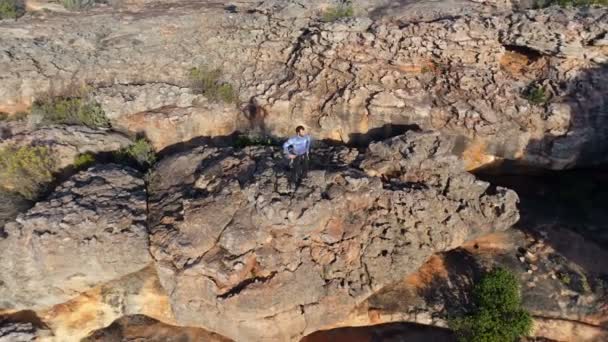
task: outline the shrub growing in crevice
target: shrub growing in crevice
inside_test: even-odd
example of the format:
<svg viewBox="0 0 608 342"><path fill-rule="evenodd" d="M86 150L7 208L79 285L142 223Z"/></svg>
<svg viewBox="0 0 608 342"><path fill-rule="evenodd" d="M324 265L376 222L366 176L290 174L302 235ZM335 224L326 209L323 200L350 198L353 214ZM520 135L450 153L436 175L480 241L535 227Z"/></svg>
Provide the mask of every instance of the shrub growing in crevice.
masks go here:
<svg viewBox="0 0 608 342"><path fill-rule="evenodd" d="M53 172L56 166L56 162L49 148L44 146L24 146L20 147L12 146L0 148L0 185L9 191L17 193L30 200L34 200L38 195L46 190L46 186L53 181Z"/></svg>
<svg viewBox="0 0 608 342"><path fill-rule="evenodd" d="M16 19L24 14L24 10L20 1L16 0L0 0L0 19Z"/></svg>
<svg viewBox="0 0 608 342"><path fill-rule="evenodd" d="M486 274L473 289L474 309L469 315L450 319L449 324L456 334L460 341L496 342L515 341L522 336L529 335L532 325L532 319L529 313L523 309L517 278L510 272L501 268L497 268Z"/></svg>
<svg viewBox="0 0 608 342"><path fill-rule="evenodd" d="M206 66L199 67L190 69L188 76L192 87L195 92L205 95L210 101L222 101L226 103L233 103L237 102L238 98L237 94L233 86L229 83L221 81L222 72L220 68L213 69Z"/></svg>
<svg viewBox="0 0 608 342"><path fill-rule="evenodd" d="M546 103L549 99L549 98L544 87L537 85L532 85L525 89L522 95L526 99L531 103L537 105L541 105Z"/></svg>
<svg viewBox="0 0 608 342"><path fill-rule="evenodd" d="M82 125L94 128L106 128L110 127L109 121L100 105L96 102L88 97L73 97L65 98L59 97L36 101L32 108L32 115L36 117L41 124L53 124Z"/></svg>
<svg viewBox="0 0 608 342"><path fill-rule="evenodd" d="M145 171L152 167L156 161L156 154L154 148L150 142L144 138L138 138L133 144L120 150L115 152L114 155L116 162L133 167L142 171Z"/></svg>
<svg viewBox="0 0 608 342"><path fill-rule="evenodd" d="M94 155L90 152L85 152L87 153L82 153L78 155L75 157L73 166L77 169L83 169L87 168L95 163L96 159Z"/></svg>

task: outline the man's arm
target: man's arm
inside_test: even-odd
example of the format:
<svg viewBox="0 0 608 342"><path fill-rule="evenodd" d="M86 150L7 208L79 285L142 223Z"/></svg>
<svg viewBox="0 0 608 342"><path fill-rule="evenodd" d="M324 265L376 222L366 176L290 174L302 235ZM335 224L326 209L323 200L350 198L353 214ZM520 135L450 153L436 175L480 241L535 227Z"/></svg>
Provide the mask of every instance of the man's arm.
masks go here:
<svg viewBox="0 0 608 342"><path fill-rule="evenodd" d="M283 150L285 154L286 155L288 156L292 154L290 150L289 149L291 146L293 142L292 143L292 138L289 138L283 145Z"/></svg>

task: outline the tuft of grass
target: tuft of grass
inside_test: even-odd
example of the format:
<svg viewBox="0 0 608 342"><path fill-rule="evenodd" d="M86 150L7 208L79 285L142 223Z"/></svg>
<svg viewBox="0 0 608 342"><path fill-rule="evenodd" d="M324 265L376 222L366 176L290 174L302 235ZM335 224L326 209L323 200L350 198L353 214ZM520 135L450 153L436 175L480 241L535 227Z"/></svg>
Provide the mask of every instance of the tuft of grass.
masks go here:
<svg viewBox="0 0 608 342"><path fill-rule="evenodd" d="M94 155L89 152L88 152L77 155L74 160L74 164L73 164L76 169L84 169L90 166L95 163L96 160Z"/></svg>
<svg viewBox="0 0 608 342"><path fill-rule="evenodd" d="M526 99L531 103L536 105L540 105L545 104L548 100L549 98L545 90L542 86L532 85L525 90L522 95Z"/></svg>
<svg viewBox="0 0 608 342"><path fill-rule="evenodd" d="M221 82L222 73L221 69L213 69L206 66L202 66L200 67L189 69L188 79L190 80L191 86L195 92L205 95L210 101L222 101L226 103L235 103L238 99L237 93L232 85L226 82Z"/></svg>
<svg viewBox="0 0 608 342"><path fill-rule="evenodd" d="M53 98L35 102L32 108L32 114L41 117L41 124L53 124L82 125L94 128L106 128L110 127L109 121L100 105L94 101L86 98L75 97L73 98Z"/></svg>
<svg viewBox="0 0 608 342"><path fill-rule="evenodd" d="M45 190L47 185L53 180L53 171L56 166L56 162L48 147L40 146L24 146L20 147L10 146L0 149L0 185L10 191L18 193L30 200L34 200L39 194Z"/></svg>
<svg viewBox="0 0 608 342"><path fill-rule="evenodd" d="M85 9L91 7L96 2L93 0L62 0L63 7L71 11L77 11Z"/></svg>
<svg viewBox="0 0 608 342"><path fill-rule="evenodd" d="M277 145L276 141L272 138L268 136L250 135L243 134L238 136L237 137L233 144L234 147L239 148L243 148L249 146L272 146Z"/></svg>
<svg viewBox="0 0 608 342"><path fill-rule="evenodd" d="M329 7L323 12L322 17L323 22L332 22L342 18L346 18L353 17L354 13L353 7L350 1L338 4L340 5Z"/></svg>
<svg viewBox="0 0 608 342"><path fill-rule="evenodd" d="M467 316L450 319L449 323L460 341L501 342L518 340L521 336L528 335L532 327L532 319L529 313L523 309L519 289L519 285L515 275L505 269L497 268L486 274L473 289L475 310Z"/></svg>
<svg viewBox="0 0 608 342"><path fill-rule="evenodd" d="M19 6L19 2L16 0L0 0L0 19L15 19L23 15L23 9Z"/></svg>
<svg viewBox="0 0 608 342"><path fill-rule="evenodd" d="M151 143L144 138L138 138L133 144L114 153L114 156L117 162L130 166L131 166L143 171L147 170L153 166L156 161L156 153Z"/></svg>
<svg viewBox="0 0 608 342"><path fill-rule="evenodd" d="M560 273L559 275L558 273L558 278L563 284L567 286L570 285L571 281L571 280L570 276L566 273Z"/></svg>

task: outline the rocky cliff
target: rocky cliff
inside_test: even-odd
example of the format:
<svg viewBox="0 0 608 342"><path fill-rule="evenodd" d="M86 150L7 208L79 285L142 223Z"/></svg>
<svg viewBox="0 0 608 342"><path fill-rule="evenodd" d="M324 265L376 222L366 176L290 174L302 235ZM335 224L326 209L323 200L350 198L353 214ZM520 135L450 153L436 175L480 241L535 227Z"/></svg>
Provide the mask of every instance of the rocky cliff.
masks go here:
<svg viewBox="0 0 608 342"><path fill-rule="evenodd" d="M592 184L563 178L537 191L550 174L520 184L482 173L486 166L505 173L511 165L560 170L607 162L608 24L605 7L524 9L522 2L453 0L437 2L358 1L342 19L330 16L338 1L140 1L108 1L79 12L68 11L49 1L28 1L28 14L16 20L0 20L0 315L0 341L129 341L137 339L195 341L317 341L394 335L453 340L446 318L469 308L471 288L485 270L498 266L512 270L522 285L524 304L535 320L532 336L557 340L600 341L607 339L607 269L597 261L606 258L604 175ZM306 179L294 185L278 142L299 124L305 124L316 140ZM134 137L143 135L159 153L156 165L151 157L138 165L137 153L151 152ZM42 191L29 191L30 201L17 194L25 179L40 183ZM103 125L86 124L88 104ZM49 123L43 110L62 111ZM395 323L366 330L350 327ZM425 324L427 328L415 328L402 322ZM243 132L251 140L232 140ZM22 148L21 159L9 157Z"/></svg>
<svg viewBox="0 0 608 342"><path fill-rule="evenodd" d="M112 10L106 7L84 13L25 17L16 22L2 21L0 41L0 111L13 112L25 109L42 96L68 94L75 85L88 83L116 129L145 133L159 149L201 136L225 136L240 130L280 136L291 133L294 123L306 124L319 137L349 143L365 143L371 139L403 133L406 128L417 127L464 136L466 143L463 150L469 169L505 159L556 169L605 162L605 114L607 49L607 24L602 8L510 11L508 4L478 4L453 2L431 6L420 3L392 5L385 1L364 1L355 5L355 18L330 22L320 20L331 3L320 1L271 1L259 2L145 2ZM188 69L203 65L222 69L221 78L236 88L237 104L219 104L196 92L188 78ZM448 6L460 15L445 16Z"/></svg>

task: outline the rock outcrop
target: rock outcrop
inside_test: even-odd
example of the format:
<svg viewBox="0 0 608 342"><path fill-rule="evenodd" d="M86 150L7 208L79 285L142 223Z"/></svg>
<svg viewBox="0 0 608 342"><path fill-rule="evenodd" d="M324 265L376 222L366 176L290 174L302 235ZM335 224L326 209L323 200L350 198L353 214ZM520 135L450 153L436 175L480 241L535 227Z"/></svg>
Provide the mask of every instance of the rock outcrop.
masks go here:
<svg viewBox="0 0 608 342"><path fill-rule="evenodd" d="M435 134L410 133L387 142L386 146L374 145L365 156L357 156L357 151L344 148L318 152L307 178L298 186L291 187L280 163L281 157L274 149L254 148L238 150L203 147L162 160L152 175L150 187L150 211L151 247L161 282L169 294L177 322L183 325L204 327L236 340L296 340L309 333L338 322L352 309L372 293L414 271L433 253L454 248L480 234L506 229L517 221L516 194L504 188L490 190L488 183L477 181L451 153L455 146L455 140ZM403 169L385 174L382 165L396 163ZM380 173L390 180L369 176L356 167L360 159L362 168L369 173Z"/></svg>
<svg viewBox="0 0 608 342"><path fill-rule="evenodd" d="M48 147L54 159L57 171L74 164L74 160L79 154L88 153L94 154L115 151L132 144L132 142L127 136L113 131L89 128L84 126L76 126L54 125L46 127L35 127L23 121L15 122L0 123L0 129L4 133L0 142L0 149L9 146L18 146L18 147L31 145Z"/></svg>
<svg viewBox="0 0 608 342"><path fill-rule="evenodd" d="M318 137L353 143L366 142L375 137L400 134L409 125L465 136L465 158L472 169L501 159L520 160L528 164L556 169L606 162L605 99L608 91L605 86L607 53L605 34L608 26L601 8L577 9L550 8L513 13L505 10L510 4L477 4L453 2L461 14L433 12L434 7L420 3L396 4L385 1L365 1L357 6L356 17L328 23L318 20L331 2L319 1L296 2L271 0L262 2L144 2L142 6L120 13L106 7L75 15L51 15L43 19L28 16L16 22L3 22L0 40L0 111L14 112L23 109L45 93L59 94L75 83L91 82L96 96L118 129L146 132L158 149L200 136L220 136L247 129L282 137L292 131L294 123L307 124ZM192 91L188 79L188 69L204 64L223 69L222 81L229 81L238 91L239 105L212 104ZM540 86L545 94L531 103L522 94Z"/></svg>
<svg viewBox="0 0 608 342"><path fill-rule="evenodd" d="M74 176L57 188L45 201L37 203L33 208L17 217L16 221L4 224L4 234L0 239L0 310L39 309L62 303L95 286L142 269L151 261L148 249L148 236L146 228L146 192L143 181L135 172L112 164L92 168Z"/></svg>

